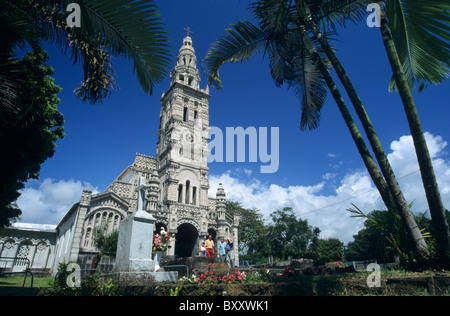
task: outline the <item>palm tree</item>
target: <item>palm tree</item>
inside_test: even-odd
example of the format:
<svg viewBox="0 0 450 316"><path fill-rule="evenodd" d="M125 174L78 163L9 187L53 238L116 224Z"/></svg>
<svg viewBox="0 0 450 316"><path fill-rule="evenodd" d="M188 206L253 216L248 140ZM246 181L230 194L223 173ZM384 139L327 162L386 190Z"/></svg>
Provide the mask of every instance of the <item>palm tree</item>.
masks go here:
<svg viewBox="0 0 450 316"><path fill-rule="evenodd" d="M403 194L384 150L361 100L343 67L333 50L326 37L322 34L317 25L317 21L326 27L326 22L321 21L321 17L326 17L329 27L334 28L336 22L342 24L345 20L341 19L349 16L353 20L360 20L365 9L367 1L343 0L339 1L317 0L312 1L302 0L295 0L295 9L290 9L296 12L301 23L307 26L318 41L332 64L351 101L356 112L362 124L370 144L395 203L394 205L387 205L388 208L395 207L401 214L411 237L416 241L416 250L419 255L424 258L429 255L426 243L415 220Z"/></svg>
<svg viewBox="0 0 450 316"><path fill-rule="evenodd" d="M450 75L450 46L448 42L450 35L448 22L450 5L443 1L429 1L425 2L414 0L407 1L395 1L379 2L381 10L380 21L380 29L383 41L393 73L390 88L398 90L404 107L414 144L425 191L436 236L436 250L439 264L444 266L450 263L450 236L449 227L445 215L445 209L443 205L430 156L415 103L411 91L418 83L419 92L429 83L438 84Z"/></svg>
<svg viewBox="0 0 450 316"><path fill-rule="evenodd" d="M38 46L44 41L58 45L64 53L69 54L71 62L83 64L84 80L76 92L81 99L93 103L102 102L117 86L114 80L115 73L112 69L111 56L118 56L133 60L136 74L140 84L146 93L151 94L155 84L162 80L167 73L170 62L170 55L168 47L168 37L160 14L153 0L83 0L77 1L80 7L81 27L72 27L67 24L68 14L66 10L68 5L74 1L68 0L47 1L43 0L5 0L1 2L0 15L0 29L2 36L10 39L8 46L2 46L1 54L10 53L18 46L28 43L32 48ZM0 106L8 106L2 98Z"/></svg>
<svg viewBox="0 0 450 316"><path fill-rule="evenodd" d="M104 255L108 255L114 257L116 255L119 231L108 232L108 226L104 224L104 226L96 228L94 231L94 244L95 248L98 252L92 259L91 269L96 269L101 259Z"/></svg>
<svg viewBox="0 0 450 316"><path fill-rule="evenodd" d="M300 100L301 112L300 128L303 130L307 128L311 130L317 128L320 121L320 110L325 100L324 90L328 87L341 113L367 169L386 205L393 205L393 200L385 182L358 129L326 65L322 60L310 39L302 33L292 30L278 34L273 34L262 30L248 21L239 21L231 28L226 30L227 34L218 40L209 51L203 63L208 74L208 84L220 89L223 85L219 75L220 66L228 62L246 61L257 52L266 48L270 59L271 74L277 87L286 82L290 88L294 88ZM296 36L297 42L288 38Z"/></svg>
<svg viewBox="0 0 450 316"><path fill-rule="evenodd" d="M448 21L450 6L442 1L425 2L414 0L402 1L387 1L385 6L384 1L378 2L381 10L381 31L383 40L393 72L390 89L398 89L404 106L413 139L432 220L436 230L436 239L438 259L441 265L449 262L450 250L450 233L432 164L416 107L410 89L417 85L420 92L427 86L427 82L437 84L441 82L450 75L449 63L450 57L450 46L444 41L449 39L449 25L443 21ZM327 15L334 17L353 10L357 12L363 10L369 1L305 1L295 0L298 11L302 13L312 32L317 38L333 65L351 100L363 125L383 174L394 196L399 195L400 209L406 210L406 201L403 196L371 123L355 90L338 59L324 37L320 36L320 32L312 16L312 12L316 12L314 16ZM398 55L395 47L399 47L401 51Z"/></svg>
<svg viewBox="0 0 450 316"><path fill-rule="evenodd" d="M318 79L317 72L319 72L332 94L351 133L370 175L388 208L394 207L402 210L403 218L408 228L408 234L413 239L416 246L416 252L421 258L428 255L427 246L403 197L404 204L399 202L403 196L391 169L390 177L390 183L384 180L352 118L322 59L326 50L332 48L328 43L317 48L307 35L305 28L307 23L301 14L307 15L304 9L301 13L293 3L293 0L260 0L252 4L253 13L259 20L260 29L246 21L240 22L233 25L234 29L226 29L227 34L218 40L209 51L204 61L205 68L209 74L208 79L209 83L218 88L222 86L219 75L219 67L227 62L245 61L259 51L269 54L270 66L272 76L278 86L285 83L301 92L302 117L311 118L313 123L306 126L311 129L316 128L320 117L321 100L303 97L313 94ZM327 34L318 33L315 37L316 41L326 40ZM385 171L390 168L386 157L381 167ZM372 140L377 139L373 127L365 129L370 131ZM352 9L347 16L359 15L357 10ZM309 58L303 54L305 49L309 52ZM327 14L319 16L329 18L333 15ZM397 190L392 190L393 185L397 184ZM309 65L309 68L297 66L299 65ZM366 123L369 116L365 113Z"/></svg>

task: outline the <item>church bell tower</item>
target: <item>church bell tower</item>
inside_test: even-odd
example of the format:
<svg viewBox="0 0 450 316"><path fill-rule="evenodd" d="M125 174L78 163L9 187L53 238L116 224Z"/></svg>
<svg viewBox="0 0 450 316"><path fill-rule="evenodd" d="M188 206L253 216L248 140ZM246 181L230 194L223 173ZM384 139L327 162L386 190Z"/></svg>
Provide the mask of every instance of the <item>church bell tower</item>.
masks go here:
<svg viewBox="0 0 450 316"><path fill-rule="evenodd" d="M200 76L197 66L197 59L190 34L191 30L186 28L187 34L179 51L176 65L170 74L170 88L161 96L160 124L158 132L158 138L156 155L158 172L160 178L163 204L179 203L200 206L208 206L208 188L209 190L207 159L209 153L208 149L209 131L209 88L200 89Z"/></svg>

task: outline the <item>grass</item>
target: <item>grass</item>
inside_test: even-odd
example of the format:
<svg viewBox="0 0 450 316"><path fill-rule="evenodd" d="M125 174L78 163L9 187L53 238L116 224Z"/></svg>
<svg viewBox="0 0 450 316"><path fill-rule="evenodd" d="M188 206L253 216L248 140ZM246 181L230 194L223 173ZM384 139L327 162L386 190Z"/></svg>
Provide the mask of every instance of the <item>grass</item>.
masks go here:
<svg viewBox="0 0 450 316"><path fill-rule="evenodd" d="M31 277L27 276L24 288L23 286L24 276L12 276L10 277L0 277L0 296L35 296L40 292L42 288L47 288L53 279L52 277L37 278L35 277L33 281L33 288L31 288Z"/></svg>
<svg viewBox="0 0 450 316"><path fill-rule="evenodd" d="M450 296L450 271L434 271L410 272L403 270L381 270L381 288L368 288L366 282L369 272L350 272L339 274L294 277L284 282L252 282L244 284L221 285L217 284L210 284L202 285L181 283L184 285L176 284L158 284L153 295L168 295L178 287L183 289L177 294L186 295L221 295L225 289L228 295L250 295L254 296L263 295L295 295L318 296L430 296L438 295L443 296ZM24 276L0 277L0 296L36 296L45 288L49 288L53 278L34 278L33 288L31 288L31 278L27 277L26 286L22 287ZM131 287L126 295L144 295L138 287ZM438 276L445 279L438 280Z"/></svg>

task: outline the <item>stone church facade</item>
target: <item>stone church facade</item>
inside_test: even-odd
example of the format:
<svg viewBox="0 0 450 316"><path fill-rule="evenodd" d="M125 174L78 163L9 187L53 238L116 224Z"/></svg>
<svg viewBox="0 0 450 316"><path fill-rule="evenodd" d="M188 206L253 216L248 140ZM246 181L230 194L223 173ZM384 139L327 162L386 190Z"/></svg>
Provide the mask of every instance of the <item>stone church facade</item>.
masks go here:
<svg viewBox="0 0 450 316"><path fill-rule="evenodd" d="M95 194L88 190L83 191L79 202L75 203L54 230L55 237L46 239L50 261L46 261L46 267L55 272L60 261L74 261L87 266L90 259L96 252L93 242L93 233L96 228L105 227L110 232L118 230L121 221L137 209L137 188L140 177L144 177L148 186L146 193L145 207L156 219L156 233L162 229L174 235L176 240L166 255L173 258L181 257L196 256L201 243L211 234L216 241L221 237L232 237L237 250L239 221L237 216L232 216L225 211L226 194L220 183L214 198L208 196L209 185L207 164L209 133L209 88L201 89L196 55L188 32L179 51L176 65L170 74L171 83L169 89L161 97L160 121L156 149L156 156L152 157L136 153L134 162L123 171L108 187L103 193ZM10 244L13 239L3 233L0 237L0 249L6 249L5 243L11 248ZM238 251L234 251L234 260L237 265L239 261Z"/></svg>

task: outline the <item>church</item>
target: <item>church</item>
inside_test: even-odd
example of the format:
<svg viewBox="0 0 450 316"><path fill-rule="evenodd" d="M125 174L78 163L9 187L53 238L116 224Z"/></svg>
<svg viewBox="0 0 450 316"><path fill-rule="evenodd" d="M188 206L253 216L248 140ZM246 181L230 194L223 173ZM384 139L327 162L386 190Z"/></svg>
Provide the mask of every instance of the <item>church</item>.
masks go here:
<svg viewBox="0 0 450 316"><path fill-rule="evenodd" d="M145 195L145 209L156 218L155 229L157 234L163 227L166 232L175 235L175 241L165 255L169 258L197 256L200 245L211 235L216 242L222 237L231 237L237 250L239 218L227 213L225 208L226 196L224 189L220 183L214 198L208 195L209 188L207 158L209 154L208 146L209 136L209 88L200 89L200 74L197 68L197 60L189 29L179 51L176 65L170 74L170 86L161 98L160 121L157 133L156 156L152 157L137 153L134 160L108 187L103 193L95 194L88 190L83 190L80 201L73 205L57 226L31 224L25 225L18 223L0 234L0 257L22 257L30 259L31 269L44 269L56 273L59 263L72 261L78 263L83 268L89 268L92 259L96 252L93 242L93 233L96 228L106 227L108 232L118 230L121 221L136 210L138 195L136 191L140 177L144 177L148 188ZM98 267L112 267L114 259L108 258ZM234 251L234 262L239 263L239 251Z"/></svg>

